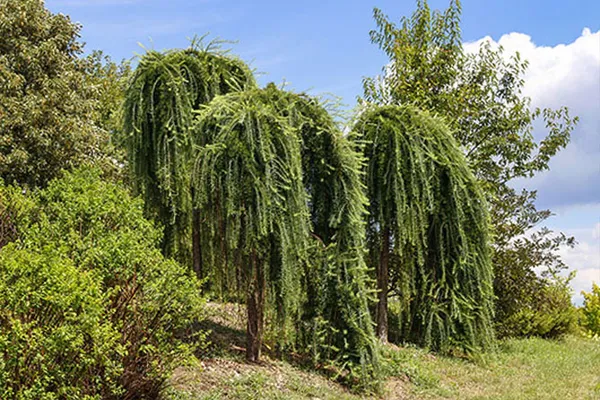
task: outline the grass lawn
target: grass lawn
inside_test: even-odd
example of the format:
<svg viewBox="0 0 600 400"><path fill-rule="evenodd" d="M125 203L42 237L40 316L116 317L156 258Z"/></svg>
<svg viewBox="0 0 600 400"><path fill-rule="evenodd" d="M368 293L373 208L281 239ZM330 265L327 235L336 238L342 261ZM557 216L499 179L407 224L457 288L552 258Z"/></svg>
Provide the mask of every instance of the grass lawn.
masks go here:
<svg viewBox="0 0 600 400"><path fill-rule="evenodd" d="M554 341L536 338L528 339L515 339L502 342L498 352L477 363L444 357L428 358L420 356L419 366L422 373L431 378L422 385L412 385L409 390L415 399L438 399L442 398L463 399L548 399L569 400L600 399L600 342L576 337L567 337L559 341Z"/></svg>

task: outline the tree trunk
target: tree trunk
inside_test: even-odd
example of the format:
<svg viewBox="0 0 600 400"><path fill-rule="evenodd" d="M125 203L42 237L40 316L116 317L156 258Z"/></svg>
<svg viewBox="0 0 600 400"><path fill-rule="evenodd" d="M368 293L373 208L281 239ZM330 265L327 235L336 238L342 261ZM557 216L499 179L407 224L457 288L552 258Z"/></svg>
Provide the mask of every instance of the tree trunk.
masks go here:
<svg viewBox="0 0 600 400"><path fill-rule="evenodd" d="M265 278L262 266L254 252L251 257L251 275L250 286L247 297L247 338L246 357L249 362L258 362L260 358L264 318L263 317L264 312L265 290Z"/></svg>
<svg viewBox="0 0 600 400"><path fill-rule="evenodd" d="M390 237L389 228L385 227L382 232L382 241L379 264L377 270L377 279L378 301L376 311L376 334L382 342L387 343L388 339L388 297L389 275L390 242Z"/></svg>
<svg viewBox="0 0 600 400"><path fill-rule="evenodd" d="M199 210L194 209L193 212L192 231L193 269L199 279L203 279L202 263L201 259L200 244L200 214Z"/></svg>

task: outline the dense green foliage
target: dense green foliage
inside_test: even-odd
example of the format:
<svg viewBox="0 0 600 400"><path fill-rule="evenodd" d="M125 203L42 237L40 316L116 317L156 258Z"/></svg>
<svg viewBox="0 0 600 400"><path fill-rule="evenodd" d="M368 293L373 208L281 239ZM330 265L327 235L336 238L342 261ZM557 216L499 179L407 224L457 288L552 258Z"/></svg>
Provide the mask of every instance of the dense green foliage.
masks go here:
<svg viewBox="0 0 600 400"><path fill-rule="evenodd" d="M96 280L92 273L80 271L70 259L52 249L33 252L8 245L0 254L0 306L2 310L2 323L0 327L0 353L2 357L0 364L0 388L5 398L24 399L81 399L85 396L100 395L107 399L118 392L116 384L123 369L117 361L124 350L119 341L118 333L106 318L100 282Z"/></svg>
<svg viewBox="0 0 600 400"><path fill-rule="evenodd" d="M462 153L443 122L411 106L386 106L363 112L354 128L364 145L364 155L367 160L366 173L366 184L369 201L369 218L367 229L372 265L377 266L378 281L390 277L390 283L378 286L383 293L398 296L401 304L400 325L402 339L437 349L445 349L456 346L469 350L490 346L493 338L491 326L493 310L492 271L489 255L487 206L483 194ZM387 313L386 307L377 311ZM380 303L388 300L380 297Z"/></svg>
<svg viewBox="0 0 600 400"><path fill-rule="evenodd" d="M312 100L278 91L272 85L264 91L251 90L255 80L241 61L206 50L192 49L162 53L148 52L142 59L127 89L125 108L125 129L129 136L129 161L151 216L166 225L166 254L173 254L183 261L189 261L190 226L194 231L194 267L209 278L207 284L212 293L222 298L248 299L257 294L255 306L265 302L262 294L250 293L263 283L252 279L270 281L270 303L284 325L282 343L294 342L292 321L297 323L302 307L305 332L303 344L311 349L315 360L342 359L361 365L363 377L372 375L377 356L367 305L366 267L362 252L364 233L363 213L365 200L359 177L359 159L326 111ZM259 154L268 166L245 167L238 161L220 165L228 159L216 150L229 151L228 158L239 145L229 142L234 135L247 135L248 154ZM308 265L305 255L311 241L309 216L315 223L315 234L322 239L310 246L318 263ZM272 196L278 199L296 178L295 199L282 203L264 199ZM272 135L280 135L278 146L293 145L292 150L277 147L269 156L264 149ZM249 168L257 182L265 180L264 188L244 181L244 168ZM323 290L322 296L310 296L311 305L305 304L305 293L309 285L311 290ZM256 209L245 215L252 194L268 197L256 199ZM252 109L267 119L253 122L247 115ZM192 113L199 108L198 123L191 129ZM272 173L277 173L279 189L272 189ZM285 213L290 213L285 221L275 223L271 218L282 218ZM292 167L295 156L300 163L296 172ZM265 253L269 242L273 254L267 258ZM294 226L305 233L290 235ZM320 169L312 166L313 160L320 163ZM305 167L310 178L302 179ZM230 91L235 92L228 96L217 96ZM243 268L250 268L256 275L250 274ZM251 249L263 249L253 255ZM269 128L281 133L270 134ZM312 214L307 207L310 201Z"/></svg>
<svg viewBox="0 0 600 400"><path fill-rule="evenodd" d="M2 188L0 198L5 215L4 226L10 222L15 228L16 237L0 251L0 285L2 308L0 323L0 390L21 399L98 398L139 398L143 396L157 396L172 368L192 350L179 339L192 322L201 316L202 300L199 296L199 283L189 271L173 261L164 259L157 247L161 234L150 221L144 220L142 202L131 198L125 189L104 180L97 171L81 170L53 182L38 194L24 199L16 188Z"/></svg>
<svg viewBox="0 0 600 400"><path fill-rule="evenodd" d="M520 192L511 184L514 179L531 177L549 168L549 161L555 154L567 145L577 118L571 118L565 107L555 110L530 108L530 99L522 96L523 76L528 64L516 54L507 60L502 49L492 49L489 44L483 44L477 53L469 54L464 51L460 29L461 6L459 0L452 0L448 9L442 12L430 10L427 1L419 0L413 16L401 18L398 25L393 22L378 9L373 12L378 29L371 31L372 42L381 48L391 61L384 67L382 77L364 79L364 104L412 104L440 115L445 119L462 148L473 172L481 183L490 206L491 221L494 228L492 261L494 266L494 288L496 296L496 322L500 325L523 306L533 308L542 306L533 302L540 296L531 296L532 291L544 286L532 269L542 265L554 271L566 268L556 250L563 245L573 246L574 240L542 228L533 236L526 235L552 214L547 210L537 210L534 204L536 193L524 190ZM543 118L547 134L540 142L532 136L533 122Z"/></svg>
<svg viewBox="0 0 600 400"><path fill-rule="evenodd" d="M264 303L265 283L283 325L297 314L301 300L300 279L306 257L309 223L306 195L302 180L301 143L293 129L273 108L267 93L258 89L217 97L202 111L194 128L199 148L195 163L194 176L195 202L202 216L201 229L203 240L201 246L202 260L212 267L211 279L224 293L248 292L246 297L263 296L256 300L261 308Z"/></svg>
<svg viewBox="0 0 600 400"><path fill-rule="evenodd" d="M273 105L298 132L302 145L303 182L308 198L313 242L310 255L311 262L308 267L304 281L306 297L301 326L299 330L304 348L311 353L314 363L333 361L338 365L349 365L351 372L358 373L349 379L358 378L362 385L374 383L365 381L366 376L371 379L379 373L380 361L368 308L370 285L364 251L365 243L365 218L367 201L361 179L363 161L360 154L355 151L351 141L342 134L326 108L315 99L307 96L277 90L273 84L269 84L266 90L275 100Z"/></svg>
<svg viewBox="0 0 600 400"><path fill-rule="evenodd" d="M192 195L190 181L194 139L189 129L192 123L194 111L218 95L255 86L253 74L243 62L212 50L209 46L203 49L199 47L199 43L193 42L189 49L163 52L150 50L143 56L133 74L126 91L123 115L129 162L136 188L143 195L149 215L165 226L164 248L166 253L187 264L191 258Z"/></svg>
<svg viewBox="0 0 600 400"><path fill-rule="evenodd" d="M576 308L571 304L571 289L562 282L543 282L541 287L531 294L533 300L524 305L495 327L499 336L508 337L525 337L538 336L548 338L557 338L577 331L577 324L578 316Z"/></svg>
<svg viewBox="0 0 600 400"><path fill-rule="evenodd" d="M439 350L478 350L493 347L494 288L497 331L500 336L558 336L574 331L577 315L570 301L569 281L558 274L566 267L556 251L574 240L543 229L531 235L524 234L551 214L534 208L535 192L516 192L509 182L547 169L550 158L566 145L575 122L565 110L532 110L521 92L526 64L518 55L506 62L501 51L484 44L477 54L465 54L460 35L460 2L453 0L447 12L431 12L426 1L418 1L416 13L396 26L376 8L372 40L391 58L382 77L364 80L365 97L351 133L344 135L326 104L307 95L287 92L270 84L260 90L248 65L211 44L205 47L195 38L188 49L145 52L134 71L126 61L118 65L98 51L83 59L78 27L63 15L52 15L39 0L0 1L0 279L0 397L20 399L119 399L158 398L173 370L204 344L203 333L191 329L204 311L201 290L220 300L246 303L247 360L259 362L265 321L276 354L306 360L356 388L377 391L382 376L396 371L395 356L382 351L376 337L388 340L387 299L391 297L391 339ZM580 313L581 323L591 334L599 332L599 289L595 284ZM534 119L543 116L549 135L537 143L531 133ZM122 185L127 171L138 200ZM369 307L375 302L376 332ZM543 266L546 272L539 277L533 269Z"/></svg>
<svg viewBox="0 0 600 400"><path fill-rule="evenodd" d="M596 335L600 336L600 286L594 282L592 286L592 291L588 293L586 292L582 292L584 299L583 306L581 310L582 317L581 326L591 335Z"/></svg>
<svg viewBox="0 0 600 400"><path fill-rule="evenodd" d="M268 283L269 304L278 314L280 345L300 345L299 351L312 353L314 362L332 362L350 370L362 386L370 385L378 367L378 354L367 305L366 267L363 256L365 198L360 180L360 159L326 111L317 101L302 95L286 93L269 84L266 89L241 92L218 97L202 110L194 128L200 149L194 174L194 190L202 216L202 260L212 266L211 279L222 293L251 290L246 296L254 296L256 275ZM254 268L254 258L260 262L263 271L254 273L243 269Z"/></svg>
<svg viewBox="0 0 600 400"><path fill-rule="evenodd" d="M0 177L7 183L17 183L32 186L40 186L57 176L61 169L70 168L85 161L98 159L102 155L107 136L92 123L96 118L96 105L93 90L86 77L85 63L78 59L83 47L76 39L80 28L63 15L54 15L44 8L40 0L26 0L22 1L2 0L0 4L0 113Z"/></svg>
<svg viewBox="0 0 600 400"><path fill-rule="evenodd" d="M86 77L88 84L93 91L92 95L96 105L97 114L95 119L98 127L108 133L112 142L119 145L124 140L122 133L121 112L126 88L132 73L131 65L129 61L123 60L119 63L114 62L111 57L98 50L95 50L81 61L85 68Z"/></svg>

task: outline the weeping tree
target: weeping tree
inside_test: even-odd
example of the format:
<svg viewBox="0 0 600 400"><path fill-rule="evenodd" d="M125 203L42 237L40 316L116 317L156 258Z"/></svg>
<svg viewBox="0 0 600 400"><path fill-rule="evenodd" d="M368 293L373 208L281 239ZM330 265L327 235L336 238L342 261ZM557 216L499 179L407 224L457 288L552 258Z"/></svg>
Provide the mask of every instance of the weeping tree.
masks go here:
<svg viewBox="0 0 600 400"><path fill-rule="evenodd" d="M249 361L259 361L266 303L273 305L283 326L297 311L301 302L301 276L306 257L310 224L307 206L307 198L302 179L301 142L296 132L276 110L266 92L256 89L218 97L202 110L194 127L197 150L193 182L196 205L203 217L200 223L203 241L201 247L202 256L214 269L215 278L227 282L232 277L232 284L245 293L247 309L247 343L246 356Z"/></svg>
<svg viewBox="0 0 600 400"><path fill-rule="evenodd" d="M399 333L402 339L441 350L457 347L470 351L489 345L493 337L492 324L493 291L492 286L492 268L488 246L488 217L483 195L458 146L445 124L440 120L411 106L384 106L363 112L355 126L367 161L365 180L370 203L367 232L371 262L376 268L378 299L376 307L377 336L386 341L388 333L388 296L397 296L401 304Z"/></svg>
<svg viewBox="0 0 600 400"><path fill-rule="evenodd" d="M213 269L211 275L225 291L245 293L247 308L247 359L258 360L265 310L274 310L280 330L280 344L297 346L313 354L315 362L332 361L352 372L362 385L369 385L378 371L379 355L368 308L368 274L363 252L365 241L364 221L366 200L361 180L361 158L341 133L327 111L317 101L306 96L285 92L270 84L264 89L231 94L215 98L199 115L194 129L199 151L194 171L194 186L198 208L201 212L202 257Z"/></svg>
<svg viewBox="0 0 600 400"><path fill-rule="evenodd" d="M352 142L344 136L328 110L327 105L306 95L281 91L271 84L265 89L272 97L279 114L286 117L290 125L297 129L302 145L303 184L308 195L311 224L311 263L307 265L303 281L306 298L299 333L301 345L312 353L313 362L333 360L340 365L347 365L360 385L373 385L373 379L379 371L379 354L368 305L371 294L368 268L365 261L365 221L367 200L362 181L362 156L354 150Z"/></svg>
<svg viewBox="0 0 600 400"><path fill-rule="evenodd" d="M165 227L163 249L165 254L187 264L192 260L194 270L202 277L199 247L198 225L199 215L192 205L191 168L193 164L193 141L191 128L195 111L218 95L254 87L255 83L251 70L240 60L229 56L219 50L218 43L214 42L203 48L200 40L194 40L189 49L161 52L150 50L140 60L126 91L124 106L124 131L126 135L128 158L136 189L144 197L147 213Z"/></svg>

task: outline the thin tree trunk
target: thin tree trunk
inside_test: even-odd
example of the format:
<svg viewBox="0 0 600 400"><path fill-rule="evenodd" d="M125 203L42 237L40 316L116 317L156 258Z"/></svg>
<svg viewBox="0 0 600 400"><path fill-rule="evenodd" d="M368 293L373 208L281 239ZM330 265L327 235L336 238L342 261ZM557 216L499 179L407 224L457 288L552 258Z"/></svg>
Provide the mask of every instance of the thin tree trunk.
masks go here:
<svg viewBox="0 0 600 400"><path fill-rule="evenodd" d="M387 343L388 339L388 293L389 279L390 237L389 228L385 227L382 232L382 243L380 253L380 258L377 273L377 278L378 300L376 311L376 333L382 342Z"/></svg>
<svg viewBox="0 0 600 400"><path fill-rule="evenodd" d="M249 362L258 362L260 358L264 318L263 317L264 312L265 290L265 278L263 268L254 252L251 257L251 278L249 291L247 297L247 338L246 357Z"/></svg>
<svg viewBox="0 0 600 400"><path fill-rule="evenodd" d="M201 244L200 237L200 214L199 210L195 209L193 211L192 231L193 261L193 269L199 279L203 278L202 264L200 248Z"/></svg>

